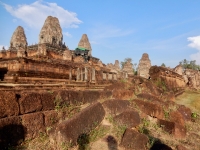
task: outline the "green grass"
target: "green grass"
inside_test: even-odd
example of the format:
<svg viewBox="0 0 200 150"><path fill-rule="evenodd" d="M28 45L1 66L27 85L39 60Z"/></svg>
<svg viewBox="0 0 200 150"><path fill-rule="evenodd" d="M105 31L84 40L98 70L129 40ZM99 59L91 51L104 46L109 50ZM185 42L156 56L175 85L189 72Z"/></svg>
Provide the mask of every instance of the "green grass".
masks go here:
<svg viewBox="0 0 200 150"><path fill-rule="evenodd" d="M185 105L185 106L190 108L193 112L197 112L200 113L200 91L194 91L186 90L186 92L185 92L181 95L176 98L176 102L179 104Z"/></svg>

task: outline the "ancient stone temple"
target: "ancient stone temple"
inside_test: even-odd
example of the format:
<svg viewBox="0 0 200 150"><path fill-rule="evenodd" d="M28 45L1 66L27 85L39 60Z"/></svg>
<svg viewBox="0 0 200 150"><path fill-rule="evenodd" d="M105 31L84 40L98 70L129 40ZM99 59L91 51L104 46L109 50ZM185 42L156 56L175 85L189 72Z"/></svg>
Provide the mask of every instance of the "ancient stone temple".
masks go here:
<svg viewBox="0 0 200 150"><path fill-rule="evenodd" d="M67 87L67 83L74 84L84 84L88 83L99 84L107 84L113 82L117 80L116 72L114 72L109 69L97 58L91 56L91 51L92 49L86 34L83 35L78 45L81 49L70 50L63 42L63 37L62 30L60 26L59 21L56 17L48 16L40 32L39 37L39 43L34 45L28 45L27 43L25 34L23 28L19 26L14 32L10 42L10 48L7 50L4 49L0 51L0 81L4 81L2 82L7 83L34 84L39 83L43 84L48 83L64 83ZM81 55L75 55L80 52Z"/></svg>
<svg viewBox="0 0 200 150"><path fill-rule="evenodd" d="M92 54L92 50L89 40L87 36L87 34L83 34L78 44L78 47L87 49L88 51L89 49L88 55L91 56Z"/></svg>
<svg viewBox="0 0 200 150"><path fill-rule="evenodd" d="M142 56L142 57L139 62L138 69L138 75L140 76L148 79L149 77L149 70L151 66L151 62L147 53L144 53Z"/></svg>
<svg viewBox="0 0 200 150"><path fill-rule="evenodd" d="M133 69L133 63L132 65L131 61L127 61L126 63L125 61L124 67L123 65L122 71L126 72L127 74L132 75L134 74Z"/></svg>
<svg viewBox="0 0 200 150"><path fill-rule="evenodd" d="M24 27L18 26L14 32L11 39L10 43L10 47L12 48L16 48L21 47L26 48L27 46L26 36L23 28Z"/></svg>
<svg viewBox="0 0 200 150"><path fill-rule="evenodd" d="M60 26L59 20L56 17L48 16L40 32L39 37L39 44L48 43L53 45L62 46L63 35L62 34L62 30Z"/></svg>

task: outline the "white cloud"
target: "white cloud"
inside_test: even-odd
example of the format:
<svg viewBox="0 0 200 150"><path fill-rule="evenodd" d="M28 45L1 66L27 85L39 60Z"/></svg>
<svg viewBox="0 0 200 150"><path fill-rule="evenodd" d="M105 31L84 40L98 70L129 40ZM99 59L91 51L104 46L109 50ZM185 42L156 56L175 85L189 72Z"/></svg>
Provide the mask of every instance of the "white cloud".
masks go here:
<svg viewBox="0 0 200 150"><path fill-rule="evenodd" d="M190 57L192 60L196 60L196 63L200 65L200 36L197 36L193 37L188 37L188 41L192 43L188 44L188 46L194 48L198 50L198 52L194 54L190 55Z"/></svg>
<svg viewBox="0 0 200 150"><path fill-rule="evenodd" d="M63 32L63 36L64 35L68 37L72 37L72 35L71 34L67 32Z"/></svg>
<svg viewBox="0 0 200 150"><path fill-rule="evenodd" d="M2 48L4 47L7 51L8 47L9 46L0 45L0 50L4 49Z"/></svg>
<svg viewBox="0 0 200 150"><path fill-rule="evenodd" d="M11 6L7 4L3 3L2 4L7 11L13 16L19 19L20 19L30 26L30 27L41 28L44 23L45 19L50 15L58 18L62 27L67 28L77 28L80 23L82 23L82 21L77 18L77 14L73 12L71 12L59 6L55 3L51 3L45 2L41 0L39 0L29 5L27 4L19 5L16 7Z"/></svg>

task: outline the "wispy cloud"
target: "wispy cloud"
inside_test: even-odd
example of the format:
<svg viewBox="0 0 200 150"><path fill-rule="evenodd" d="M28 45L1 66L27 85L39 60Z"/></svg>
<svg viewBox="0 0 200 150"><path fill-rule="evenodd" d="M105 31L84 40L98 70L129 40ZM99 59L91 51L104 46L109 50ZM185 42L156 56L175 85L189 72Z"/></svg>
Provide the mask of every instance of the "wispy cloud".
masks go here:
<svg viewBox="0 0 200 150"><path fill-rule="evenodd" d="M192 43L188 44L189 47L197 49L199 51L197 53L190 55L190 57L192 60L196 60L197 64L199 64L200 66L200 36L196 36L192 37L188 37L188 41Z"/></svg>
<svg viewBox="0 0 200 150"><path fill-rule="evenodd" d="M64 35L68 37L72 37L72 35L68 32L63 32L63 36Z"/></svg>
<svg viewBox="0 0 200 150"><path fill-rule="evenodd" d="M54 16L58 18L62 27L67 28L77 28L80 23L82 23L82 21L77 18L77 14L73 12L71 12L59 6L55 3L50 3L40 0L28 5L28 4L19 5L16 7L1 2L1 3L8 12L13 16L23 21L31 27L40 28L41 28L45 20L49 15Z"/></svg>
<svg viewBox="0 0 200 150"><path fill-rule="evenodd" d="M129 35L135 32L133 31L135 30L123 30L117 27L109 25L101 25L97 26L92 29L91 30L93 36L94 34L94 38L97 39L103 39L108 38L121 37Z"/></svg>
<svg viewBox="0 0 200 150"><path fill-rule="evenodd" d="M187 20L186 20L176 23L172 23L160 28L159 29L159 30L163 30L175 27L185 24L199 20L200 20L200 17L196 18L194 18Z"/></svg>

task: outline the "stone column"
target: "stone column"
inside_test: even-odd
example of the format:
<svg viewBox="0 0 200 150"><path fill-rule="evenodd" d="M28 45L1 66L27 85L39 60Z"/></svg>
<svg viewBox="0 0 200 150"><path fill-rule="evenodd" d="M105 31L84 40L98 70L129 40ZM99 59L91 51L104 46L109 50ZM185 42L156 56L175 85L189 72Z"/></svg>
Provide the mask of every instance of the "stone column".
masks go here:
<svg viewBox="0 0 200 150"><path fill-rule="evenodd" d="M72 69L70 67L69 74L69 79L71 82L72 76Z"/></svg>
<svg viewBox="0 0 200 150"><path fill-rule="evenodd" d="M77 75L76 80L79 81L80 79L80 70L81 69L77 68L77 73L76 77Z"/></svg>
<svg viewBox="0 0 200 150"><path fill-rule="evenodd" d="M84 80L87 81L88 79L88 71L86 66L85 69L85 76Z"/></svg>
<svg viewBox="0 0 200 150"><path fill-rule="evenodd" d="M92 68L92 81L93 81L97 80L95 78L95 70L96 69Z"/></svg>
<svg viewBox="0 0 200 150"><path fill-rule="evenodd" d="M80 71L81 75L81 81L83 81L83 69L81 67L81 73Z"/></svg>

